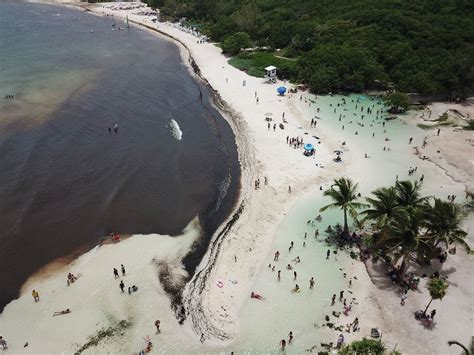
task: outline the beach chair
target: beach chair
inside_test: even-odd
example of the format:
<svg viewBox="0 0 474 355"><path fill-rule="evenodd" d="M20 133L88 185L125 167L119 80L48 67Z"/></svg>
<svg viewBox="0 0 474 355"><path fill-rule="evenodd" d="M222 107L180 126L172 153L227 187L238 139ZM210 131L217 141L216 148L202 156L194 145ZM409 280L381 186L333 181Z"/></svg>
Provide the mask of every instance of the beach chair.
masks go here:
<svg viewBox="0 0 474 355"><path fill-rule="evenodd" d="M371 337L375 339L381 338L380 337L380 333L377 328L372 328L371 331Z"/></svg>

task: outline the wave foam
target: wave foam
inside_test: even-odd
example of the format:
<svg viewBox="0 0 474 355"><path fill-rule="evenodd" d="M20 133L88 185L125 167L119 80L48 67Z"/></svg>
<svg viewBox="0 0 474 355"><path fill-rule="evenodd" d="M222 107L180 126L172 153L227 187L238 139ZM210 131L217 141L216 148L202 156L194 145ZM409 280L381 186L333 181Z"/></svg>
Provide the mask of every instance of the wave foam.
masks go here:
<svg viewBox="0 0 474 355"><path fill-rule="evenodd" d="M173 119L171 119L170 123L169 121L169 126L171 129L171 133L175 139L177 139L179 142L182 138L182 132L177 122Z"/></svg>

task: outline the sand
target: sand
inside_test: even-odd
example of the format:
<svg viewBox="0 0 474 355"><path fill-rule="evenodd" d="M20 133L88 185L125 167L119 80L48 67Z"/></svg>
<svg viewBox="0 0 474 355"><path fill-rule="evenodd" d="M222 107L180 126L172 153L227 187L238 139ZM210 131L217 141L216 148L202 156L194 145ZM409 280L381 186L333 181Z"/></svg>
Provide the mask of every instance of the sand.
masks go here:
<svg viewBox="0 0 474 355"><path fill-rule="evenodd" d="M179 283L184 275L179 259L197 235L196 227L190 226L184 235L176 239L163 236L135 236L116 245L105 245L86 254L61 271L46 278L31 278L21 297L7 306L0 319L0 332L9 343L11 353L42 352L55 353L75 351L102 327L114 327L121 319L130 319L133 324L122 337L114 336L87 350L92 353L104 352L121 353L137 352L147 346L144 337L149 335L155 346L155 352L185 353L230 351L240 332L240 313L255 285L255 280L265 267L273 253L272 246L279 224L295 202L322 187L327 188L335 177L348 176L357 181L363 180L374 167L370 160L363 160L364 148L348 141L344 152L345 164L333 164L333 151L342 147L337 131L330 127L311 129L308 124L313 115L308 104L300 100L300 95L277 96L276 89L281 84L291 87L288 83L269 84L258 78L251 77L228 65L219 48L209 43L198 43L196 37L170 24L159 23L158 30L182 42L188 51L183 50L183 62L188 62L191 54L203 77L221 98L218 104L235 132L242 169L242 191L236 210L216 233L209 249L191 282L185 286L184 302L188 315L184 325L178 325L159 279L161 260L172 267L170 281ZM403 309L393 289L384 286L382 277L379 285L373 284L364 264L359 262L352 264L351 273L359 278L353 289L359 302L355 311L361 318L361 333L347 334L346 341L368 335L371 327L376 325L383 333L384 341L392 348L396 346L407 354L436 354L459 353L447 346L446 341L452 338L467 342L474 326L472 259L461 252L449 259L450 291L446 299L436 305L439 317L433 330L426 330L414 320L412 311L421 308L429 298L422 282L419 293L410 296ZM445 178L445 170L449 172L449 186L456 186L461 191L472 182L472 171L462 169L463 163L472 159L472 144L452 148L450 141L436 138L436 131L422 131L414 127L418 136L429 135L428 145L422 153L431 159L420 164L435 164L431 169ZM316 134L323 143L318 146L318 160L325 168L316 167L314 162L286 144L286 137L304 137L305 142L318 143L310 136ZM125 263L132 283L139 285L139 293L121 295L111 272L112 267L118 267L120 263ZM287 123L284 130L268 130L265 120L266 113L272 113L272 123L281 123L284 112ZM69 289L65 284L65 275L70 271L84 275ZM130 14L128 19L156 27L148 17ZM72 314L52 318L52 312L71 307ZM154 318L162 320L163 334L154 334ZM41 301L36 304L31 299L32 288L40 289ZM473 138L470 132L456 132L443 129L442 135L461 134ZM97 13L113 13L100 5L90 7ZM374 186L369 182L362 187L368 193ZM255 179L260 179L261 189L254 190ZM114 16L125 16L128 12L116 10ZM472 219L466 223L472 239ZM413 153L399 159L415 160ZM434 154L438 149L444 154L441 159ZM415 116L409 124L415 125L420 116ZM370 273L375 281L378 275L375 270ZM218 287L219 281L225 281L225 288ZM307 99L315 98L306 93L301 94ZM167 250L173 250L172 259L168 257ZM332 341L336 341L338 333L334 333ZM228 283L232 279L237 279L238 283ZM266 176L269 184L263 184ZM202 334L205 342L199 342Z"/></svg>

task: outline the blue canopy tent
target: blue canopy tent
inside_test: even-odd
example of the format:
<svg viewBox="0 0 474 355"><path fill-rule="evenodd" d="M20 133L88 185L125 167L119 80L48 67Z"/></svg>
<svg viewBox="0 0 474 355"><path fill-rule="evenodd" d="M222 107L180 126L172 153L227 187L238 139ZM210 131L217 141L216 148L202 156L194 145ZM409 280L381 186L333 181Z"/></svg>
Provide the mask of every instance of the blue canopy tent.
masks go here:
<svg viewBox="0 0 474 355"><path fill-rule="evenodd" d="M314 145L310 143L306 143L304 146L304 150L303 155L307 156L308 157L313 156L315 153Z"/></svg>
<svg viewBox="0 0 474 355"><path fill-rule="evenodd" d="M287 90L286 87L282 86L280 87L278 87L277 91L280 96L283 96Z"/></svg>

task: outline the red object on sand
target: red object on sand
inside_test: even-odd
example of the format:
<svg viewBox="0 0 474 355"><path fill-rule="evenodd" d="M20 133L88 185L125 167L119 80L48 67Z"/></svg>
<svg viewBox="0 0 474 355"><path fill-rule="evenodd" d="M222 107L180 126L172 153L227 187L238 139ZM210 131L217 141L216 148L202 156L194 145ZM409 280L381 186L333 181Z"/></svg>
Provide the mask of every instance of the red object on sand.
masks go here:
<svg viewBox="0 0 474 355"><path fill-rule="evenodd" d="M120 237L119 235L113 235L112 237L112 241L115 242L119 242L121 238Z"/></svg>

